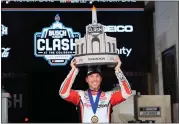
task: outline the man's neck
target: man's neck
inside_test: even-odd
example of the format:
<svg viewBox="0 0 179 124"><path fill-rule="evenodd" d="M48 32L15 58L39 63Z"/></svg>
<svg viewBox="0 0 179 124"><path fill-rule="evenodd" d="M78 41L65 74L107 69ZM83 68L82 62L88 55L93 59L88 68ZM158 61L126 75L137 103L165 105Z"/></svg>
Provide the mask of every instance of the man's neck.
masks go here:
<svg viewBox="0 0 179 124"><path fill-rule="evenodd" d="M89 88L91 91L98 92L100 88Z"/></svg>

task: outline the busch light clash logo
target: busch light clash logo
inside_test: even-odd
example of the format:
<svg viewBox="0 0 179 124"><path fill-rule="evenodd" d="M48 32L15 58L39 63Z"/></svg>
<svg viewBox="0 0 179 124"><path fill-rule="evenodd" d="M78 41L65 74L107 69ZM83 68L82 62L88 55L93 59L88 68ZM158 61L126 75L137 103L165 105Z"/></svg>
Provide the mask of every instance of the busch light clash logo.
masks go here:
<svg viewBox="0 0 179 124"><path fill-rule="evenodd" d="M60 21L60 16L57 14L55 17L55 22L49 27L44 28L43 27L42 32L36 32L34 35L34 44L35 46L34 53L36 57L42 57L46 59L51 66L65 66L70 59L75 55L75 39L77 39L81 38L81 34L78 32L74 32L72 28L66 27Z"/></svg>

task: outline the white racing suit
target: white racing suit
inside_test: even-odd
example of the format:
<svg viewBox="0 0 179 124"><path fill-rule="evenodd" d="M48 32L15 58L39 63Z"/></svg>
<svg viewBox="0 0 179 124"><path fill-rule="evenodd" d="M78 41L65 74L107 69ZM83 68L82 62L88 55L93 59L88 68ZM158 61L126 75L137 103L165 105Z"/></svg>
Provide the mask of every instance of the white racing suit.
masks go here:
<svg viewBox="0 0 179 124"><path fill-rule="evenodd" d="M79 71L78 69L72 69L69 73L64 81L61 86L59 91L59 95L65 100L72 103L78 107L79 107L80 111L80 117L81 123L92 123L91 119L94 115L90 102L88 95L88 91L76 90L71 89L73 83ZM129 84L126 78L123 74L121 70L120 72L115 71L116 76L118 80L119 84L121 88L120 90L116 91L103 92L101 93L99 102L97 110L95 114L99 119L98 123L110 123L111 121L111 108L117 104L118 104L124 101L129 97L132 95L131 89ZM94 101L95 100L98 92L92 91L91 90Z"/></svg>

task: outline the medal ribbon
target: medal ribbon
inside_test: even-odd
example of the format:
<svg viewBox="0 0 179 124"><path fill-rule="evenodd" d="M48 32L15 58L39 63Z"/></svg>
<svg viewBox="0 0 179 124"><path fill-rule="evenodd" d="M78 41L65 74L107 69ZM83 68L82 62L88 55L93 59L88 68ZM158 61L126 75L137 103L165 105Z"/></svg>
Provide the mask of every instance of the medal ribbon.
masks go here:
<svg viewBox="0 0 179 124"><path fill-rule="evenodd" d="M101 90L99 91L98 92L95 102L94 101L92 96L91 91L92 90L88 89L88 94L92 108L94 114L95 114L97 109L100 97L102 91Z"/></svg>

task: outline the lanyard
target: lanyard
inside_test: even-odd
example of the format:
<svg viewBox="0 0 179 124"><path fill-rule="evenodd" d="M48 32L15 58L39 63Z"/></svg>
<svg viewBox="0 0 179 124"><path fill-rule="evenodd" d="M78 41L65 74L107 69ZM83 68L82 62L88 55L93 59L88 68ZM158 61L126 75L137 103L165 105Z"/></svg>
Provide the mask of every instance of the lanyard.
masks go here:
<svg viewBox="0 0 179 124"><path fill-rule="evenodd" d="M99 91L98 92L95 102L94 102L90 89L88 89L88 94L92 108L94 114L95 114L97 109L100 97L101 93L101 90Z"/></svg>

